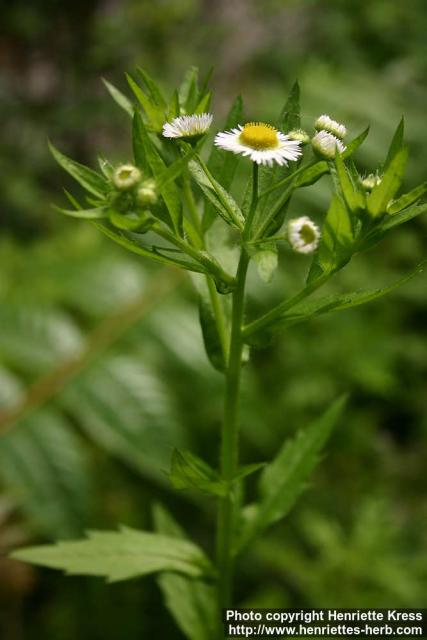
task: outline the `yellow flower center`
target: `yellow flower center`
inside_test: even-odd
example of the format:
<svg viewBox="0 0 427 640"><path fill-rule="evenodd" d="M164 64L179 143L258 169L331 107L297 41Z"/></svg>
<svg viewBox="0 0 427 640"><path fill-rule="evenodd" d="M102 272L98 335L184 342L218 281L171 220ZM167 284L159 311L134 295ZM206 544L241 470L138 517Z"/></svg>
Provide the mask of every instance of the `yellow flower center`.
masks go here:
<svg viewBox="0 0 427 640"><path fill-rule="evenodd" d="M258 122L256 123L252 122L244 125L239 137L241 143L256 150L267 150L276 148L279 144L278 132L274 127L268 124Z"/></svg>
<svg viewBox="0 0 427 640"><path fill-rule="evenodd" d="M303 225L300 231L300 236L304 242L306 244L310 244L316 240L316 234L312 227L308 225Z"/></svg>

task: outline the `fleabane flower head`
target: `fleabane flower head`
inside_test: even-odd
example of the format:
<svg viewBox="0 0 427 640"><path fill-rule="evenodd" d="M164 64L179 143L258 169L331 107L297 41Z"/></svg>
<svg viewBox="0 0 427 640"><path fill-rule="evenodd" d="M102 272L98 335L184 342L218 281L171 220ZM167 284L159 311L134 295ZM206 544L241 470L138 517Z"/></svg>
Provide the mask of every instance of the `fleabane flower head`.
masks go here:
<svg viewBox="0 0 427 640"><path fill-rule="evenodd" d="M203 114L182 115L175 118L170 122L166 122L163 127L162 135L167 138L184 139L182 140L190 141L200 137L208 131L212 123L213 118L212 114L206 113L201 113Z"/></svg>
<svg viewBox="0 0 427 640"><path fill-rule="evenodd" d="M346 148L338 138L332 134L322 130L317 133L312 139L312 147L316 154L325 159L333 159L335 156L338 148L339 153L343 153Z"/></svg>
<svg viewBox="0 0 427 640"><path fill-rule="evenodd" d="M274 162L280 165L287 165L289 161L295 161L301 156L300 141L292 140L288 136L277 130L271 125L260 122L251 122L244 125L240 125L230 131L221 132L216 135L214 142L216 146L228 151L250 157L250 159L258 164L272 166Z"/></svg>
<svg viewBox="0 0 427 640"><path fill-rule="evenodd" d="M142 177L141 171L138 168L131 164L122 164L117 167L114 172L112 178L113 183L118 190L125 191L130 190L138 184Z"/></svg>
<svg viewBox="0 0 427 640"><path fill-rule="evenodd" d="M346 136L347 131L345 126L332 119L327 115L322 115L315 121L315 129L319 131L324 130L333 135L341 140Z"/></svg>
<svg viewBox="0 0 427 640"><path fill-rule="evenodd" d="M314 252L318 245L320 237L320 231L316 224L307 216L303 216L289 221L287 227L287 238L293 250L299 253L308 254Z"/></svg>

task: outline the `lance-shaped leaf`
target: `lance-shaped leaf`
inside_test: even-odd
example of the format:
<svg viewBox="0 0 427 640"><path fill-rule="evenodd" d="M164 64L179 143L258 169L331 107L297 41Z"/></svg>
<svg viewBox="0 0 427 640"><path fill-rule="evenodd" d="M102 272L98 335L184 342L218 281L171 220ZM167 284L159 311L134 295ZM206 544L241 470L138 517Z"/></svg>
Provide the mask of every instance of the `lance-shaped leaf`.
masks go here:
<svg viewBox="0 0 427 640"><path fill-rule="evenodd" d="M380 226L372 231L372 233L367 236L366 240L362 246L362 249L366 249L377 242L394 228L426 212L427 212L427 203L418 205L414 205L392 216L389 216L385 218Z"/></svg>
<svg viewBox="0 0 427 640"><path fill-rule="evenodd" d="M308 277L307 282L311 283L323 274L331 273L337 269L341 268L350 260L353 250L353 238L352 223L349 211L339 196L335 195L332 200L325 222L322 228L322 234L319 247L314 256L313 261Z"/></svg>
<svg viewBox="0 0 427 640"><path fill-rule="evenodd" d="M163 572L156 578L165 599L165 603L184 635L190 640L216 640L217 614L215 605L216 599L215 587L203 581L175 573ZM153 511L155 527L160 534L182 539L186 538L185 532L165 509L161 505L156 505Z"/></svg>
<svg viewBox="0 0 427 640"><path fill-rule="evenodd" d="M197 489L203 492L221 496L227 495L229 490L226 484L220 480L219 474L206 463L197 456L188 451L180 451L176 448L172 454L170 477L172 486L177 489Z"/></svg>
<svg viewBox="0 0 427 640"><path fill-rule="evenodd" d="M139 67L137 70L138 75L140 76L144 83L147 89L152 101L158 108L160 112L164 117L164 113L167 107L166 100L165 100L159 87L153 79L143 68Z"/></svg>
<svg viewBox="0 0 427 640"><path fill-rule="evenodd" d="M224 372L226 367L225 356L227 349L225 342L227 338L231 312L231 301L230 296L224 295L217 296L216 290L212 290L212 284L204 282L200 279L197 283L199 294L199 316L206 353L213 367L219 371Z"/></svg>
<svg viewBox="0 0 427 640"><path fill-rule="evenodd" d="M414 203L420 198L427 192L427 180L417 187L408 192L397 199L390 202L387 207L387 214L394 215L405 209Z"/></svg>
<svg viewBox="0 0 427 640"><path fill-rule="evenodd" d="M251 540L271 525L287 515L305 488L308 480L319 460L319 456L334 427L340 418L345 405L346 397L341 397L324 413L322 417L312 423L306 430L299 432L295 438L286 442L275 459L264 470L260 479L260 486L261 500L255 505L251 505L250 514L237 545L238 551Z"/></svg>
<svg viewBox="0 0 427 640"><path fill-rule="evenodd" d="M192 65L186 72L182 83L178 91L180 103L185 110L186 113L193 113L199 99L198 78L198 68Z"/></svg>
<svg viewBox="0 0 427 640"><path fill-rule="evenodd" d="M126 95L124 94L112 84L105 79L101 79L113 99L130 117L133 117L134 112L134 108L132 102L128 99Z"/></svg>
<svg viewBox="0 0 427 640"><path fill-rule="evenodd" d="M401 148L395 155L391 161L379 184L375 186L367 199L367 209L371 216L375 218L383 214L387 211L387 207L390 201L396 194L401 185L405 170L408 156L408 152L407 148Z"/></svg>
<svg viewBox="0 0 427 640"><path fill-rule="evenodd" d="M171 251L167 248L162 248L149 245L145 245L134 235L132 236L125 231L117 232L110 226L104 223L92 222L102 233L124 248L138 255L148 258L166 265L173 266L200 273L207 273L207 269L201 264L188 258L181 253L174 251L178 255L172 258L163 254L163 252Z"/></svg>
<svg viewBox="0 0 427 640"><path fill-rule="evenodd" d="M387 155L383 168L384 172L387 170L397 153L401 150L403 146L404 132L404 120L403 115L397 127L392 139L388 150Z"/></svg>
<svg viewBox="0 0 427 640"><path fill-rule="evenodd" d="M102 198L105 193L109 190L110 186L107 180L101 175L89 168L67 157L59 151L49 142L49 148L53 156L60 166L68 173L83 187L89 192L98 197Z"/></svg>
<svg viewBox="0 0 427 640"><path fill-rule="evenodd" d="M227 190L231 187L239 161L239 156L235 154L227 152L214 145L211 152L207 165L209 170L218 182ZM233 103L225 121L224 130L229 130L235 127L242 122L243 114L243 104L242 99L239 95ZM203 227L206 231L211 225L215 219L215 206L209 201L207 201L203 218Z"/></svg>
<svg viewBox="0 0 427 640"><path fill-rule="evenodd" d="M141 158L143 153L155 178L159 183L159 190L168 210L174 230L179 236L181 231L182 215L181 200L179 191L173 181L169 181L161 185L162 178L167 170L167 167L151 139L147 131L140 113L135 111L134 122L134 149L136 148ZM140 144L142 150L139 149Z"/></svg>
<svg viewBox="0 0 427 640"><path fill-rule="evenodd" d="M348 207L352 213L356 213L363 209L365 205L365 200L361 193L354 186L352 179L340 153L336 153L335 162L336 171L342 194Z"/></svg>
<svg viewBox="0 0 427 640"><path fill-rule="evenodd" d="M129 74L126 74L127 81L138 101L142 107L150 123L154 130L160 132L165 120L165 110L155 104L150 96L148 96Z"/></svg>
<svg viewBox="0 0 427 640"><path fill-rule="evenodd" d="M405 284L415 276L422 272L427 261L425 260L407 274L390 285L382 288L362 290L344 294L325 296L313 300L301 302L291 309L279 319L269 326L268 329L271 333L277 332L297 323L304 322L324 313L343 310L362 305L382 297Z"/></svg>
<svg viewBox="0 0 427 640"><path fill-rule="evenodd" d="M53 208L60 213L64 215L76 218L84 219L89 220L106 218L108 215L108 207L103 206L89 209L80 209L72 210L64 209L54 205Z"/></svg>
<svg viewBox="0 0 427 640"><path fill-rule="evenodd" d="M190 161L189 166L190 173L204 194L213 205L217 211L227 223L240 229L244 227L244 217L239 207L234 199L219 183L212 175L206 167L197 159Z"/></svg>
<svg viewBox="0 0 427 640"><path fill-rule="evenodd" d="M104 577L110 582L122 581L140 576L163 571L171 571L181 573L195 578L213 574L213 570L209 561L201 549L191 542L153 533L139 531L125 527L116 532L89 531L87 539L59 542L53 545L45 545L21 549L12 554L13 558L34 564L65 571L68 575L87 575Z"/></svg>

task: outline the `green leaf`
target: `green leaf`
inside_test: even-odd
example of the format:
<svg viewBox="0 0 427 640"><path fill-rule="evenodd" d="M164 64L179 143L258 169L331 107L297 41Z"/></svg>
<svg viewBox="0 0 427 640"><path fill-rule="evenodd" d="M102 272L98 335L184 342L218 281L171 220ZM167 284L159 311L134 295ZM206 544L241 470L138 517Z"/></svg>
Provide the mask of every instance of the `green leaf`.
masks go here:
<svg viewBox="0 0 427 640"><path fill-rule="evenodd" d="M316 182L319 178L328 173L329 169L328 165L326 161L320 161L312 165L308 166L306 170L302 171L295 179L294 188L309 186Z"/></svg>
<svg viewBox="0 0 427 640"><path fill-rule="evenodd" d="M178 91L180 103L185 110L185 112L189 114L193 113L197 103L199 94L198 85L198 68L192 65L186 72L182 83Z"/></svg>
<svg viewBox="0 0 427 640"><path fill-rule="evenodd" d="M403 145L404 133L404 120L403 115L400 121L395 132L388 150L387 156L384 164L383 171L385 172L389 167L398 152L402 149Z"/></svg>
<svg viewBox="0 0 427 640"><path fill-rule="evenodd" d="M129 74L125 74L129 85L146 114L149 122L155 131L160 132L165 121L165 112L155 104L151 97L147 96L141 88L133 79Z"/></svg>
<svg viewBox="0 0 427 640"><path fill-rule="evenodd" d="M239 470L234 478L234 482L240 481L245 478L257 472L265 467L267 463L254 463L242 466Z"/></svg>
<svg viewBox="0 0 427 640"><path fill-rule="evenodd" d="M427 192L427 180L417 187L408 192L397 199L390 202L387 207L387 214L393 215L401 211L411 205L415 202Z"/></svg>
<svg viewBox="0 0 427 640"><path fill-rule="evenodd" d="M360 193L355 189L354 185L342 158L341 154L337 153L335 159L335 165L340 187L346 203L351 212L356 213L363 209L365 205L365 201L361 193Z"/></svg>
<svg viewBox="0 0 427 640"><path fill-rule="evenodd" d="M104 78L102 80L108 91L112 97L115 102L132 118L134 113L134 108L132 103L122 92Z"/></svg>
<svg viewBox="0 0 427 640"><path fill-rule="evenodd" d="M349 212L339 196L334 195L323 226L321 239L319 247L314 256L307 282L310 283L321 275L331 273L338 269L343 267L351 258L353 250L353 238L352 223Z"/></svg>
<svg viewBox="0 0 427 640"><path fill-rule="evenodd" d="M199 286L199 316L206 353L213 367L219 371L224 372L226 367L224 359L224 349L221 341L221 337L218 332L218 328L212 303L207 287ZM224 295L218 296L215 291L216 297L215 301L220 307L219 312L224 322L229 323L230 311L230 296Z"/></svg>
<svg viewBox="0 0 427 640"><path fill-rule="evenodd" d="M233 181L239 161L239 156L225 151L216 146L213 146L207 165L209 170L218 182L222 185L224 189L229 190ZM224 130L229 130L235 127L242 122L243 114L243 102L241 96L238 96L233 103L227 116L224 126ZM206 231L211 225L215 219L215 207L210 201L206 201L203 222L203 227Z"/></svg>
<svg viewBox="0 0 427 640"><path fill-rule="evenodd" d="M104 223L93 222L94 225L105 235L124 248L136 254L170 266L177 266L190 271L201 273L207 273L207 270L201 264L191 260L182 254L178 253L179 258L172 258L163 254L162 251L169 251L166 247L163 249L144 244L133 236L129 236L125 231L117 232L110 226Z"/></svg>
<svg viewBox="0 0 427 640"><path fill-rule="evenodd" d="M180 114L180 109L179 98L177 90L175 90L172 95L172 97L169 103L166 114L166 121L170 121L179 116Z"/></svg>
<svg viewBox="0 0 427 640"><path fill-rule="evenodd" d="M287 132L293 129L298 129L300 126L300 88L297 80L295 81L292 87L285 105L279 118L279 129L282 131Z"/></svg>
<svg viewBox="0 0 427 640"><path fill-rule="evenodd" d="M105 206L88 209L67 210L59 207L53 204L53 208L60 213L67 216L89 220L106 218L108 215L108 207Z"/></svg>
<svg viewBox="0 0 427 640"><path fill-rule="evenodd" d="M74 161L64 155L49 142L49 148L53 156L60 166L68 173L82 186L89 192L94 195L102 198L109 189L109 183L104 177L91 169Z"/></svg>
<svg viewBox="0 0 427 640"><path fill-rule="evenodd" d="M65 571L68 575L88 575L104 577L110 582L122 581L156 572L171 571L194 577L199 577L212 574L212 567L203 552L191 542L153 533L148 533L124 527L117 532L89 531L85 540L59 542L54 545L47 545L25 548L14 552L11 557L25 562Z"/></svg>
<svg viewBox="0 0 427 640"><path fill-rule="evenodd" d="M277 246L273 243L266 243L262 245L263 248L254 254L254 260L257 265L257 270L260 277L264 282L269 283L271 282L274 274L278 266L278 251Z"/></svg>
<svg viewBox="0 0 427 640"><path fill-rule="evenodd" d="M408 152L407 148L402 148L395 154L382 178L380 183L376 185L367 199L367 204L368 212L375 218L386 212L389 201L393 198L400 187L402 182L406 166L408 156Z"/></svg>
<svg viewBox="0 0 427 640"><path fill-rule="evenodd" d="M366 138L370 129L369 125L364 131L346 145L346 148L342 154L341 154L344 159L348 158L359 148Z"/></svg>
<svg viewBox="0 0 427 640"><path fill-rule="evenodd" d="M217 211L227 223L240 229L243 229L244 223L244 218L240 209L234 199L221 185L212 175L207 168L201 163L199 159L189 161L189 169L192 176L206 197L214 206Z"/></svg>
<svg viewBox="0 0 427 640"><path fill-rule="evenodd" d="M212 96L212 94L213 93L209 92L207 93L201 97L197 105L194 110L195 115L196 114L200 114L208 112L210 107Z"/></svg>
<svg viewBox="0 0 427 640"><path fill-rule="evenodd" d="M309 477L318 463L320 454L334 427L341 415L347 398L341 397L318 419L305 430L298 433L294 439L286 442L274 460L266 467L261 476L260 483L261 499L252 510L252 515L243 530L241 539L238 544L239 550L256 536L273 524L287 515L305 488Z"/></svg>
<svg viewBox="0 0 427 640"><path fill-rule="evenodd" d="M179 158L166 168L163 174L160 175L158 182L158 187L165 187L168 183L173 181L181 175L186 168L190 160L194 158L198 153L203 142L202 139L197 146L192 147L188 145L183 156Z"/></svg>
<svg viewBox="0 0 427 640"><path fill-rule="evenodd" d="M143 68L140 67L136 70L142 79L148 91L153 102L158 108L160 112L164 115L167 105L159 87L155 81L151 77Z"/></svg>
<svg viewBox="0 0 427 640"><path fill-rule="evenodd" d="M400 225L410 220L427 211L427 203L418 205L414 205L392 216L385 218L380 227L373 232L374 239L377 240L383 236L387 232L388 232L395 227Z"/></svg>
<svg viewBox="0 0 427 640"><path fill-rule="evenodd" d="M271 332L276 332L296 323L304 322L322 314L334 311L339 311L362 305L384 296L403 285L422 271L427 261L425 260L403 277L390 285L381 288L358 291L346 294L332 295L303 302L298 304L273 324L268 327Z"/></svg>
<svg viewBox="0 0 427 640"><path fill-rule="evenodd" d="M155 178L159 183L159 190L165 203L169 213L173 227L176 233L180 236L182 223L182 213L180 193L173 181L166 182L165 184L161 184L162 178L167 170L166 164L164 162L154 144L149 136L142 118L140 112L135 112L134 121L134 145L141 145L147 161Z"/></svg>
<svg viewBox="0 0 427 640"><path fill-rule="evenodd" d="M184 635L190 640L215 640L215 633L217 625L216 594L214 586L207 584L201 580L191 578L175 573L164 572L156 578L165 599L165 603ZM178 538L186 538L185 533L168 512L161 505L155 505L153 513L156 530L161 534Z"/></svg>
<svg viewBox="0 0 427 640"><path fill-rule="evenodd" d="M221 481L218 473L211 468L208 464L195 455L188 451L181 451L174 449L172 456L170 478L172 486L176 489L198 489L204 492L215 495L224 496L228 495L228 488L226 484Z"/></svg>

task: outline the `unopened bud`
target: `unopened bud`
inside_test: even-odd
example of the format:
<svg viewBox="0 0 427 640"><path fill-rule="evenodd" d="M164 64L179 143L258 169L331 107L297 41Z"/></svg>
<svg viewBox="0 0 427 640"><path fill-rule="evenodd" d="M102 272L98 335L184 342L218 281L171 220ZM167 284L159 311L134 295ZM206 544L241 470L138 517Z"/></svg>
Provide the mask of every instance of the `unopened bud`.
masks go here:
<svg viewBox="0 0 427 640"><path fill-rule="evenodd" d="M315 153L319 156L325 159L330 160L334 158L337 150L341 154L345 149L345 147L337 137L323 130L317 133L312 139L312 146Z"/></svg>
<svg viewBox="0 0 427 640"><path fill-rule="evenodd" d="M148 179L143 182L139 187L137 191L137 201L139 205L144 206L155 205L158 199L156 182L152 179Z"/></svg>
<svg viewBox="0 0 427 640"><path fill-rule="evenodd" d="M371 191L377 186L381 183L381 178L376 174L369 174L369 175L365 177L362 181L362 185L366 191Z"/></svg>
<svg viewBox="0 0 427 640"><path fill-rule="evenodd" d="M309 143L310 141L310 137L307 132L306 132L302 129L296 129L291 131L287 134L290 140L298 141L302 144L300 145L305 145Z"/></svg>
<svg viewBox="0 0 427 640"><path fill-rule="evenodd" d="M341 140L345 137L347 131L345 126L332 119L327 115L321 115L316 121L314 126L317 131L321 131L323 130L333 135Z"/></svg>
<svg viewBox="0 0 427 640"><path fill-rule="evenodd" d="M138 184L142 177L141 172L138 168L131 164L123 164L116 168L113 174L113 182L117 189L122 190L128 190L133 188Z"/></svg>

